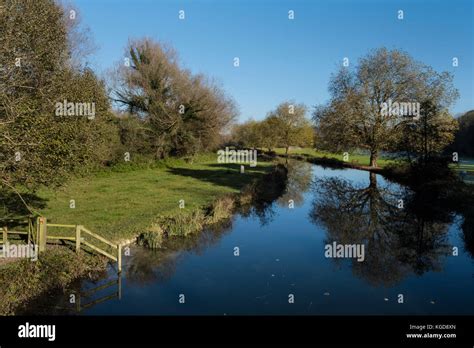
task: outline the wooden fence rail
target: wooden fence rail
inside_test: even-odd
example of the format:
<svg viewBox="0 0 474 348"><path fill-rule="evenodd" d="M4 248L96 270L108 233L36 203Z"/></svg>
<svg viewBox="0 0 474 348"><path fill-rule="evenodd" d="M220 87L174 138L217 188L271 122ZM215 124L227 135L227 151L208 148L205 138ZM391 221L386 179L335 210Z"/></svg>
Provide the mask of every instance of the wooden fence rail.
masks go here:
<svg viewBox="0 0 474 348"><path fill-rule="evenodd" d="M108 240L94 233L87 229L82 225L62 224L58 224L48 223L46 217L39 217L38 222L39 248L40 252L45 250L46 243L46 239L67 240L75 242L76 253L80 253L81 248L86 247L102 255L103 255L117 263L119 274L122 270L122 257L121 259L122 248L121 244L115 244ZM47 231L50 227L74 229L74 236L58 236L48 235ZM85 240L84 236L89 236L107 245L113 249L113 255L105 250L94 244Z"/></svg>
<svg viewBox="0 0 474 348"><path fill-rule="evenodd" d="M0 240L0 244L7 244L8 240L8 235L26 235L27 237L27 242L29 245L31 241L34 240L34 234L33 225L30 220L29 222L25 221L24 222L20 222L19 225L25 225L27 226L27 230L23 231L15 230L11 230L6 226L0 227L0 229L2 232L2 239ZM16 221L14 220L7 220L10 222Z"/></svg>
<svg viewBox="0 0 474 348"><path fill-rule="evenodd" d="M36 221L36 228L34 228L34 223L33 218L30 218L27 223L23 223L28 226L28 231L17 231L9 230L7 226L1 227L2 235L0 243L7 244L9 234L23 235L27 235L28 244L32 241L37 244L40 252L45 252L47 240L65 240L75 242L76 253L79 253L82 248L86 247L109 258L118 264L118 272L120 273L122 269L122 244L115 244L110 241L87 229L83 225L62 224L48 223L46 217L38 217ZM68 236L48 235L48 228L65 228L74 229L74 236ZM110 247L114 251L110 253L91 242L85 240L84 236L87 236L92 239L103 243Z"/></svg>
<svg viewBox="0 0 474 348"><path fill-rule="evenodd" d="M122 296L122 285L121 274L118 274L118 278L107 282L101 285L91 289L84 291L80 290L76 292L74 290L76 297L74 306L67 305L67 306L54 306L51 308L62 310L74 310L79 313L84 310L92 307L100 303L113 299L117 299L121 300ZM116 291L114 288L112 293L105 295L100 295L103 290L107 290L111 289L116 285ZM98 298L92 300L89 298L99 294ZM84 303L87 299L90 302ZM47 309L52 307L46 306Z"/></svg>

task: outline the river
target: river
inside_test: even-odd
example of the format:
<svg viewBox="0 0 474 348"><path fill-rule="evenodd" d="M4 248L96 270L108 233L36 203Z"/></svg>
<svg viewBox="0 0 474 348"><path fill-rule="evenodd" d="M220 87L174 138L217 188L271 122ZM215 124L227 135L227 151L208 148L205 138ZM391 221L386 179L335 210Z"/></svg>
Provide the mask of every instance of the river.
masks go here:
<svg viewBox="0 0 474 348"><path fill-rule="evenodd" d="M352 169L331 169L303 162L290 162L286 192L269 204L243 209L235 214L232 219L192 237L170 241L166 249L154 251L135 246L131 247L129 256L123 256L124 269L119 282L113 265L95 280L80 280L64 291L55 291L30 304L24 314L137 315L350 315L383 314L474 314L474 288L473 223L446 209L437 209L435 202L419 208L419 197L408 189L376 175ZM364 245L364 260L325 257L325 245L334 243ZM111 286L100 288L109 282Z"/></svg>

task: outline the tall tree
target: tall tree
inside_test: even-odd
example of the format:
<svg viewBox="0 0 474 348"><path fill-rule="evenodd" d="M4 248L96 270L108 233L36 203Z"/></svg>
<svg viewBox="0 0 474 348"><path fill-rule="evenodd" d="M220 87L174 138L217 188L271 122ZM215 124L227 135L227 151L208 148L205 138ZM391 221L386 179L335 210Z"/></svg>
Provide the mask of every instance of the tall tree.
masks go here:
<svg viewBox="0 0 474 348"><path fill-rule="evenodd" d="M303 104L297 104L288 101L282 103L273 111L268 114L267 118L274 118L276 121L277 136L280 144L285 148L286 155L288 155L289 147L292 146L308 146L312 144L313 136L312 126L310 122L306 117L307 107Z"/></svg>
<svg viewBox="0 0 474 348"><path fill-rule="evenodd" d="M3 0L0 7L0 25L2 29L0 37L0 140L0 173L2 186L14 190L16 185L25 186L35 190L41 184L48 185L60 182L71 172L106 160L110 154L107 149L115 135L110 122L109 106L103 83L88 69L78 63L80 56L77 42L71 41L73 29L77 32L75 24L71 23L76 17L55 2L48 0L29 1L11 0ZM57 104L65 102L94 104L93 117L86 117L76 114L75 110L58 115Z"/></svg>
<svg viewBox="0 0 474 348"><path fill-rule="evenodd" d="M279 132L278 125L279 121L277 117L271 116L266 118L262 121L259 124L258 130L260 135L259 138L259 145L260 147L268 149L268 151L272 151L276 147L278 146L279 142Z"/></svg>
<svg viewBox="0 0 474 348"><path fill-rule="evenodd" d="M226 129L237 115L235 104L216 83L202 75L193 75L188 71L180 67L177 55L173 48L153 41L149 39L143 39L130 42L127 48L126 65L121 62L117 70L117 78L115 88L115 101L133 114L139 115L147 127L152 150L158 158L171 154L187 154L209 149L217 145L220 133Z"/></svg>
<svg viewBox="0 0 474 348"><path fill-rule="evenodd" d="M437 106L432 104L430 99L421 103L420 112L420 117L417 122L405 123L402 124L402 135L403 141L400 141L399 149L405 152L410 160L413 156L422 163L426 163L437 156L450 144L454 141L455 133L458 127L457 121L445 110L439 110Z"/></svg>
<svg viewBox="0 0 474 348"><path fill-rule="evenodd" d="M457 98L458 94L452 83L453 76L446 72L438 73L428 66L416 61L403 51L380 48L360 59L358 65L353 69L344 67L339 72L332 76L329 87L331 98L328 105L317 108L314 114L320 136L327 139L323 142L335 148L364 148L370 152L370 165L376 167L380 151L393 149L395 144L403 140L402 125L408 122L416 122L417 115L404 115L394 110L384 111L384 105L391 103L407 103L411 105L428 101L440 110L444 110Z"/></svg>
<svg viewBox="0 0 474 348"><path fill-rule="evenodd" d="M234 142L244 147L252 148L256 148L262 146L262 140L261 126L261 122L251 119L241 124L238 124L233 127L233 138Z"/></svg>

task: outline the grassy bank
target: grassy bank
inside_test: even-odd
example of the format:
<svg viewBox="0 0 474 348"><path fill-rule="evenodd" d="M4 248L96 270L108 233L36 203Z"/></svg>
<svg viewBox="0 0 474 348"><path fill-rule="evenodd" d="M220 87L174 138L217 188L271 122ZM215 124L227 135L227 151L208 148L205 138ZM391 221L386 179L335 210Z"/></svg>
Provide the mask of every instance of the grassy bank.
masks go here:
<svg viewBox="0 0 474 348"><path fill-rule="evenodd" d="M170 237L187 237L190 235L198 233L206 227L211 227L222 223L233 215L237 208L245 210L251 207L258 209L266 204L270 204L277 198L281 196L286 187L288 170L283 164L277 164L271 171L258 180L254 179L251 183L246 185L238 194L229 194L219 197L212 202L209 206L196 208L186 211L182 210L170 216L159 216L152 225L139 235L138 240L138 244L151 248L161 248L168 242Z"/></svg>
<svg viewBox="0 0 474 348"><path fill-rule="evenodd" d="M217 164L215 153L195 157L192 161L184 159L170 159L158 162L137 164L129 163L111 168L87 177L74 179L59 189L41 189L38 193L38 202L42 202L43 207L38 210L53 223L81 224L93 231L111 240L118 241L142 235L144 244L150 247L156 247L161 243L161 239L171 235L185 235L195 232L207 224L212 224L230 216L235 203L235 199L242 189L256 186L251 184L267 175L274 166L272 162L259 161L256 167L245 166L245 173L240 173L240 164ZM84 253L77 255L71 249L57 246L49 246L47 250L37 262L22 260L0 265L0 315L14 314L17 308L52 288L64 287L77 278L87 276L104 269L107 260ZM48 234L72 235L73 231L50 228ZM184 200L184 209L179 209L180 200ZM248 195L244 192L240 197L248 200ZM70 207L71 200L74 200L75 208Z"/></svg>
<svg viewBox="0 0 474 348"><path fill-rule="evenodd" d="M370 161L370 157L369 155L349 153L349 157L348 161L343 161L343 154L331 153L309 148L299 148L288 151L290 156L302 156L307 159L319 161L322 163L348 165L358 167L358 166L365 167L369 166ZM474 160L466 158L462 162L450 164L450 168L458 174L462 174L465 182L470 183L474 183ZM401 169L403 162L394 158L390 158L381 156L377 162L379 170L387 169L389 173L394 172L394 175L397 175L397 167ZM281 156L285 154L285 148L278 148L274 150L276 154Z"/></svg>
<svg viewBox="0 0 474 348"><path fill-rule="evenodd" d="M318 150L310 148L299 148L297 149L292 149L289 151L289 155L301 155L306 157L321 158L325 158L334 160L355 165L365 166L369 166L370 162L370 156L368 155L352 153L349 153L348 160L344 162L343 153L332 153ZM380 156L377 161L378 167L383 168L389 165L394 165L397 161L393 159ZM276 154L281 155L285 154L285 148L278 148L274 150Z"/></svg>
<svg viewBox="0 0 474 348"><path fill-rule="evenodd" d="M465 182L470 184L474 184L474 159L472 158L461 158L461 161L457 164L453 164L452 167L454 170L458 172Z"/></svg>
<svg viewBox="0 0 474 348"><path fill-rule="evenodd" d="M78 256L75 252L67 248L57 247L48 247L48 249L38 261L32 261L24 259L17 262L11 262L0 267L0 315L12 315L23 304L53 288L66 287L74 280L80 277L84 277L103 270L107 261L101 257L91 256L87 253L83 253Z"/></svg>
<svg viewBox="0 0 474 348"><path fill-rule="evenodd" d="M113 168L90 177L73 180L59 190L40 190L39 195L47 206L40 212L54 223L82 224L94 232L114 241L134 237L152 225L158 217L171 217L183 212L190 212L196 209L209 206L216 198L230 194L238 193L242 188L254 180L260 178L271 169L273 163L259 161L256 167L245 166L245 174L240 174L240 164L223 164L217 163L215 154L199 155L191 162L181 159L170 159L142 167L130 164ZM179 209L179 200L184 200L185 209ZM75 200L75 209L70 208L70 200ZM51 229L51 233L63 233L65 232Z"/></svg>

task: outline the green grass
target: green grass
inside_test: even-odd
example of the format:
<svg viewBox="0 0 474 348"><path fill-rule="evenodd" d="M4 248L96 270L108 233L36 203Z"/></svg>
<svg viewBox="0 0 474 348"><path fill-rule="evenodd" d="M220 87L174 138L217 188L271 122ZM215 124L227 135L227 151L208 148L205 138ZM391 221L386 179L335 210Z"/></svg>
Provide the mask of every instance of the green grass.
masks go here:
<svg viewBox="0 0 474 348"><path fill-rule="evenodd" d="M465 171L469 174L473 175L474 173L474 163L472 164L465 163L461 163L459 164L452 164L451 167L457 171Z"/></svg>
<svg viewBox="0 0 474 348"><path fill-rule="evenodd" d="M289 155L303 155L318 158L326 157L335 159L343 161L343 153L339 154L321 151L309 148L302 148L300 149L294 149L289 151ZM474 183L474 160L469 159L471 163L467 163L451 164L450 167L456 172L465 171L467 175L465 176L464 181L470 183ZM370 156L361 154L351 154L350 152L348 163L360 165L368 166L370 162ZM397 160L395 159L379 157L377 163L378 167L383 168L389 165L397 165ZM278 148L274 151L280 155L285 155L285 148Z"/></svg>
<svg viewBox="0 0 474 348"><path fill-rule="evenodd" d="M468 161L470 161L466 163L466 162L455 164L451 164L451 168L459 174L463 173L462 178L465 183L474 184L474 160L467 158L463 159Z"/></svg>
<svg viewBox="0 0 474 348"><path fill-rule="evenodd" d="M272 162L259 162L256 168L245 167L245 174L240 174L240 164L218 164L216 154L199 155L191 164L182 159L175 159L159 162L149 167L141 168L131 165L125 165L101 172L89 177L74 179L62 188L55 190L40 190L38 195L46 201L46 208L39 210L51 223L81 224L92 231L114 241L131 238L142 232L153 223L158 216L172 216L179 212L179 202L182 198L185 202L185 210L191 210L209 205L217 198L224 195L239 192L242 187L265 174L272 166ZM47 233L64 235L66 231L51 227ZM75 200L75 209L69 208L70 200ZM72 235L72 229L68 233Z"/></svg>
<svg viewBox="0 0 474 348"><path fill-rule="evenodd" d="M23 259L0 266L0 306L0 315L14 315L18 307L31 300L43 293L53 288L63 288L79 277L87 276L104 269L106 262L105 258L92 257L85 253L78 255L73 251L66 248L49 247L47 252L45 252L41 258L33 262L27 259Z"/></svg>
<svg viewBox="0 0 474 348"><path fill-rule="evenodd" d="M299 149L293 149L289 151L289 155L305 155L320 158L324 157L331 158L343 161L343 153L338 154L336 153L331 153L309 148L303 148ZM370 156L361 154L349 153L349 158L347 162L349 163L366 166L369 166L370 162ZM379 157L377 161L378 167L383 168L390 164L395 164L396 162L394 159ZM278 148L274 150L277 154L281 155L285 154L285 148Z"/></svg>

